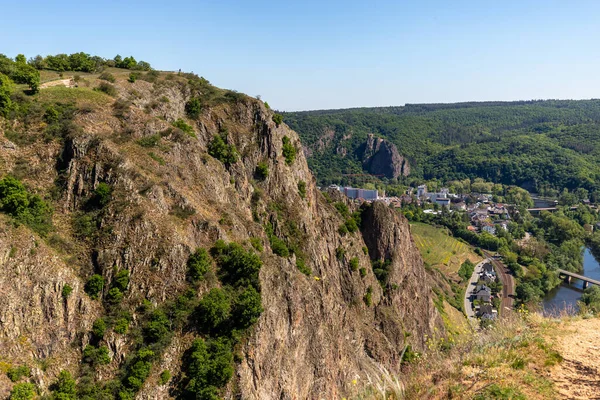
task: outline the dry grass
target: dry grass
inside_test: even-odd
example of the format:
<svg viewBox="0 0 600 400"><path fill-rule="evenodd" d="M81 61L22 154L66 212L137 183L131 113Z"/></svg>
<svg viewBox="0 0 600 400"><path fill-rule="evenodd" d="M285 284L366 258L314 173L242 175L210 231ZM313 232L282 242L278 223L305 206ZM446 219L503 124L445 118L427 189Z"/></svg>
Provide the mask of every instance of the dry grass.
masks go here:
<svg viewBox="0 0 600 400"><path fill-rule="evenodd" d="M467 333L455 341L450 349L438 341L430 341L429 348L416 363L404 367L399 377L382 370L376 379L370 378L371 383L363 395L354 397L358 399L505 399L557 399L555 384L550 377L551 370L563 360L552 337L562 325L575 317L563 317L559 319L544 318L540 315L522 312L512 314L490 328L474 333Z"/></svg>

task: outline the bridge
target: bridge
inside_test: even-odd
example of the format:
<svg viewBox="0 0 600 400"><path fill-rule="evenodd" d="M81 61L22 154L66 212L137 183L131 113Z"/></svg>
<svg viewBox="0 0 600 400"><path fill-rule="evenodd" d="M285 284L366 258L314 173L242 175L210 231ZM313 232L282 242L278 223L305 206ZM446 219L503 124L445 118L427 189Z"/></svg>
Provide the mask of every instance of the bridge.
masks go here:
<svg viewBox="0 0 600 400"><path fill-rule="evenodd" d="M583 288L586 289L589 285L590 284L594 284L600 286L600 281L586 277L585 276L568 271L560 269L558 269L559 275L564 277L565 282L570 283L572 278L575 278L583 281Z"/></svg>

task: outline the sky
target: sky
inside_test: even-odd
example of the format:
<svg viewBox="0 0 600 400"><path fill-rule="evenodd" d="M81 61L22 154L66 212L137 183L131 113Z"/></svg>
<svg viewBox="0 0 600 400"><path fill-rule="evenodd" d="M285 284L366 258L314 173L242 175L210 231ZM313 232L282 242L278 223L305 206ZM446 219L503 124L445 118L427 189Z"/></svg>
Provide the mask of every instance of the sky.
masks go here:
<svg viewBox="0 0 600 400"><path fill-rule="evenodd" d="M40 1L2 1L3 18L0 27L0 52L9 56L84 52L109 58L119 54L150 62L155 69L192 71L220 87L236 90L268 101L272 108L285 111L402 105L406 103L441 103L467 101L545 99L583 99L600 97L600 0L542 0L463 1L459 0L381 1L371 0L237 1L227 0L203 1L181 0L176 2L154 1Z"/></svg>

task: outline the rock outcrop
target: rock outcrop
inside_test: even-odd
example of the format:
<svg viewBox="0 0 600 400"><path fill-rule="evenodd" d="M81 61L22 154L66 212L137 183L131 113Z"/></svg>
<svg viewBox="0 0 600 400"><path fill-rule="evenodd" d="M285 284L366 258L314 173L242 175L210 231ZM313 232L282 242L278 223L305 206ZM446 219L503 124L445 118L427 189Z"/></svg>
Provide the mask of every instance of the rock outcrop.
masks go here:
<svg viewBox="0 0 600 400"><path fill-rule="evenodd" d="M398 151L394 144L381 138L376 138L373 134L369 134L366 141L359 150L362 160L363 168L373 175L383 175L388 178L396 178L400 176L408 176L410 173L410 166L408 162Z"/></svg>
<svg viewBox="0 0 600 400"><path fill-rule="evenodd" d="M5 232L0 234L0 352L4 362L33 364L41 360L52 360L37 381L42 390L66 367L75 373L93 321L104 312L102 305L83 294L84 282L91 273L101 274L107 282L101 297L106 295L116 271L127 269L131 278L122 304L132 313L134 327L139 305L146 301L158 305L177 296L186 286L186 258L198 247L208 248L218 239L242 243L257 237L265 247L260 278L264 311L243 345L234 380L225 394L227 398L264 399L342 398L378 377L381 365L392 372L399 371L400 355L407 344L421 350L442 322L433 305L431 288L419 254L412 241L406 220L378 203L365 210L361 232L341 236L337 231L344 220L317 190L296 134L285 125L272 122L273 113L259 101L240 95L204 108L200 117L193 122L194 136L172 128L168 121L185 117L183 107L191 95L185 80L174 76L154 84L139 80L132 85L123 78L116 83L121 98L132 97L130 107L117 115L112 99L105 97L106 105L78 115L73 122L78 127L60 147L37 141L11 149L0 148L2 175L12 171L18 158L35 160L32 164L48 167L23 177L26 184L41 194L55 190L54 245L41 245L34 257L31 244L44 241L23 227L18 229L24 241L16 242L4 218ZM182 355L197 332L188 329L177 333L138 395L139 399L165 399L173 392L157 384L159 374L165 369L178 376ZM73 234L71 221L79 216L100 181L112 187L112 200L98 216L97 235L82 238ZM408 165L391 145L371 138L367 163L378 171L390 159L391 176L408 173ZM272 253L263 225L271 223L276 234L298 245L312 274L308 277L296 268L296 254L283 258ZM130 336L110 334L105 339L113 361L101 371L101 379L112 379L134 344ZM207 154L208 143L219 133L238 149L239 159L228 166ZM371 260L389 261L389 281L381 286L371 269ZM284 156L283 144L285 136L298 151L291 164ZM267 164L269 173L263 180L254 179L258 163ZM66 282L74 289L67 301L60 294ZM209 289L210 281L198 287L198 297ZM59 238L75 245L58 250ZM350 267L350 259L357 259L362 272ZM0 379L0 388L6 392L9 382ZM14 259L8 256L12 245L17 247ZM305 182L305 194L298 193L301 182ZM62 182L57 191L53 182Z"/></svg>

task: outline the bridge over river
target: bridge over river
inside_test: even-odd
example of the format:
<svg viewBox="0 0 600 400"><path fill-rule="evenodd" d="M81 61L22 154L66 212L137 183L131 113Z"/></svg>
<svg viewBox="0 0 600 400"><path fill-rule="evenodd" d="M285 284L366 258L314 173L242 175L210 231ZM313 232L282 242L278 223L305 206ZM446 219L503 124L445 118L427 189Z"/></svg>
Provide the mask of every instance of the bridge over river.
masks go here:
<svg viewBox="0 0 600 400"><path fill-rule="evenodd" d="M559 275L563 277L567 283L571 283L571 279L574 278L578 279L582 281L583 281L583 288L586 289L589 285L590 284L594 284L600 286L600 281L595 279L589 278L585 276L568 271L560 269L558 269Z"/></svg>

